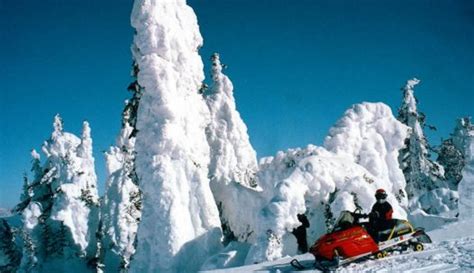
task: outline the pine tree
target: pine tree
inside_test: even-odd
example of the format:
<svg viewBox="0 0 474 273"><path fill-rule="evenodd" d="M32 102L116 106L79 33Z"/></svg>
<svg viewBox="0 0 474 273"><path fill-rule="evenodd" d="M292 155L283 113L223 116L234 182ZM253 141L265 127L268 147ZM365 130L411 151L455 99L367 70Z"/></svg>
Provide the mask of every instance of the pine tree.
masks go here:
<svg viewBox="0 0 474 273"><path fill-rule="evenodd" d="M405 142L405 146L400 152L399 157L399 161L407 183L406 189L409 200L413 199L421 194L444 185L444 172L443 167L429 159L429 145L423 131L425 124L425 115L417 111L417 100L414 95L414 88L420 81L415 78L408 81L403 89L404 93L403 101L398 113L398 120L410 128L410 133Z"/></svg>
<svg viewBox="0 0 474 273"><path fill-rule="evenodd" d="M138 107L142 89L137 82L138 67L134 61L132 70L133 82L129 85L128 89L132 94L132 98L126 101L125 107L122 113L122 127L117 142L116 146L111 147L106 154L108 176L105 195L102 208L101 241L101 246L99 259L106 271L110 271L127 270L135 250L137 229L141 218L142 198L142 194L138 186L139 181L135 169L135 136L137 132L136 125Z"/></svg>
<svg viewBox="0 0 474 273"><path fill-rule="evenodd" d="M457 147L461 150L464 157L464 162L465 164L462 171L462 178L458 185L459 199L459 215L461 219L468 219L473 217L474 213L474 199L473 201L474 192L474 127L469 118L464 118L459 120L458 125L455 130L455 133L453 137L453 141Z"/></svg>
<svg viewBox="0 0 474 273"><path fill-rule="evenodd" d="M474 126L468 116L457 120L456 125L453 132L448 139L443 140L438 152L438 157L437 162L443 166L445 170L445 176L449 184L450 188L456 190L458 184L462 178L462 171L465 166L467 161L466 156L468 148L469 136L473 134L474 130Z"/></svg>
<svg viewBox="0 0 474 273"><path fill-rule="evenodd" d="M92 155L92 141L89 125L86 121L83 125L82 139L63 131L63 125L61 117L57 114L54 119L53 130L50 138L43 144L42 151L47 157L42 167L37 151L32 150L33 164L32 170L33 176L32 182L28 184L27 188L30 199L21 211L25 219L22 236L25 243L25 247L21 267L23 271L35 270L45 272L57 268L66 267L72 262L76 262L74 267L67 270L73 272L78 271L82 272L91 270L86 263L96 254L94 237L98 219L97 180L94 168L94 159Z"/></svg>
<svg viewBox="0 0 474 273"><path fill-rule="evenodd" d="M454 144L452 137L443 141L440 148L439 147L437 162L444 168L445 172L445 177L448 182L450 189L457 190L457 184L461 181L462 177L462 170L465 164L465 159L462 153Z"/></svg>
<svg viewBox="0 0 474 273"><path fill-rule="evenodd" d="M203 94L210 112L210 122L206 129L206 137L211 149L210 154L209 176L212 191L218 207L224 236L224 243L229 242L238 238L242 240L247 237L248 229L242 225L241 220L235 212L235 207L239 202L239 191L251 190L257 187L256 175L257 167L256 153L250 143L246 126L237 110L233 92L233 86L231 81L223 72L223 67L218 53L214 53L211 57L212 66L211 70L212 82L211 87Z"/></svg>
<svg viewBox="0 0 474 273"><path fill-rule="evenodd" d="M21 252L19 248L14 241L15 237L14 232L5 219L0 218L0 258L1 256L0 263L0 272L16 272L21 260Z"/></svg>

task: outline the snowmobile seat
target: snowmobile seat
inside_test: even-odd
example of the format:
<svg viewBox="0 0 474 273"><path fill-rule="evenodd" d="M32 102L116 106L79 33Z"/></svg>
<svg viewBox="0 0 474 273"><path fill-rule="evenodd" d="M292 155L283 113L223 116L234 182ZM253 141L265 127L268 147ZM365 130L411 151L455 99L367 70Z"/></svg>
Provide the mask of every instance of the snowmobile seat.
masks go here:
<svg viewBox="0 0 474 273"><path fill-rule="evenodd" d="M387 228L378 232L378 241L384 241L407 234L415 232L412 226L408 221L404 220L397 219L393 219L387 223Z"/></svg>

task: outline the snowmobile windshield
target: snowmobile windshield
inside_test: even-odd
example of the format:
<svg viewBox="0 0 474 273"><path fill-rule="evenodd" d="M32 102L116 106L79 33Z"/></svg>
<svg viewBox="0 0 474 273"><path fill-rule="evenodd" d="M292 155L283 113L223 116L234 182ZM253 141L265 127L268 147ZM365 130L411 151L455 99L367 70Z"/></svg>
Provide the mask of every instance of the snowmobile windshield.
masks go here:
<svg viewBox="0 0 474 273"><path fill-rule="evenodd" d="M340 230L342 230L352 226L354 224L354 220L355 220L351 212L349 211L342 211L337 221L336 222L334 229L335 231Z"/></svg>

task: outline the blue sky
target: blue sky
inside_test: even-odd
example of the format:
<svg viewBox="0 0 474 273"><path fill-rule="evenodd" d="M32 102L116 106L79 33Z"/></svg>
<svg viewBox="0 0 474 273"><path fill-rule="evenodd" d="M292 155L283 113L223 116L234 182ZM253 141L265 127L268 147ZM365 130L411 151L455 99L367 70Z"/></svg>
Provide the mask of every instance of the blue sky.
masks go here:
<svg viewBox="0 0 474 273"><path fill-rule="evenodd" d="M427 116L427 122L438 127L438 131L428 133L431 144L438 144L441 137L447 137L452 130L456 118L474 114L474 1L405 1L221 0L190 0L189 4L196 10L205 46L200 50L208 70L209 56L215 51L220 52L223 63L228 65L227 72L234 84L238 109L249 129L250 137L259 157L273 155L279 150L312 144L321 144L330 127L352 104L364 101L388 103L395 112L401 101L402 94L400 88L408 78L415 76L423 80L416 90L420 108ZM0 207L11 207L18 201L22 183L22 174L30 169L30 148L38 149L51 132L53 116L58 112L63 116L66 131L79 134L83 120L88 119L92 128L97 169L101 185L105 178L103 151L113 144L119 129L123 101L130 96L126 91L130 78L132 30L129 21L131 1L55 0L0 0L0 72L2 83L0 90Z"/></svg>

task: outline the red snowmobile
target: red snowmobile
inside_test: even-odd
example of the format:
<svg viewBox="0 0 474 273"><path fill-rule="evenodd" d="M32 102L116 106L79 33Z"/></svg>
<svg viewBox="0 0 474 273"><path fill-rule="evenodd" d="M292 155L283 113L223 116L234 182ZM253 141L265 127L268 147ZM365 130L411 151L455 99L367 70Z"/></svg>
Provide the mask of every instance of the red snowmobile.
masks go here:
<svg viewBox="0 0 474 273"><path fill-rule="evenodd" d="M381 258L387 256L389 252L397 250L404 251L411 247L416 251L422 251L424 248L423 243L431 243L430 237L425 233L423 228L414 228L408 221L404 220L393 219L389 228L381 231L375 231L371 226L369 222L361 222L360 219L367 218L367 215L354 212L343 211L337 221L335 226L331 232L322 236L311 246L310 251L315 257L316 261L314 265L317 269L325 271L331 270L348 263L361 259L374 257ZM294 260L290 263L297 268L301 267L297 260Z"/></svg>

